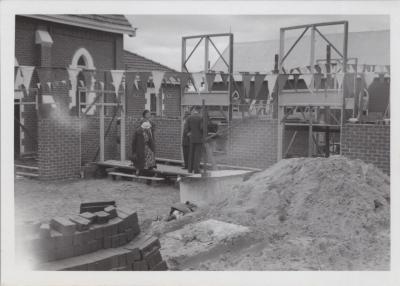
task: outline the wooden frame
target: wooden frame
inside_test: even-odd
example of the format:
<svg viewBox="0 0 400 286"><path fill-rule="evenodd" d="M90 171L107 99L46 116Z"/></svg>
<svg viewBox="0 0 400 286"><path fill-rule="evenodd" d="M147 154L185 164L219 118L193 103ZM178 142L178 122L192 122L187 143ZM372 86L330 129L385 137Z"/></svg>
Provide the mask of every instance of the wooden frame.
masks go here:
<svg viewBox="0 0 400 286"><path fill-rule="evenodd" d="M311 30L310 42L311 40L310 53L310 66L313 67L315 62L315 36L317 32L323 40L327 42L340 57L343 63L343 72L347 73L348 49L348 21L337 21L335 22L326 22L280 28L280 41L278 67L279 72L282 73L284 69L283 64L285 60L308 30ZM323 106L329 109L332 107L341 110L340 125L340 130L343 125L344 119L344 114L347 103L342 90L341 93L333 91L325 92L325 94L315 94L314 89L304 92L300 92L296 89L296 94L285 91L280 93L278 88L278 102L277 106L278 128L278 144L277 161L281 160L283 153L283 144L285 127L287 116L285 113L285 107L302 105L303 106L309 106L308 130L309 134L309 140L308 156L312 156L312 142L314 141L313 134L313 124L311 111L313 107L319 106ZM342 52L329 41L321 32L317 27L330 26L336 26L339 25L343 26L343 43ZM303 29L301 34L285 54L285 32L291 30L299 30ZM329 61L330 59L330 49L329 51Z"/></svg>
<svg viewBox="0 0 400 286"><path fill-rule="evenodd" d="M193 105L201 105L204 98L206 101L205 105L214 105L229 106L229 120L233 119L232 118L232 108L231 99L233 87L233 37L234 37L232 33L221 33L217 34L208 34L189 36L182 37L181 64L181 71L183 72L190 73L186 65L189 60L195 51L203 40L204 39L205 48L204 55L204 73L207 73L209 69L208 65L209 59L209 48L210 44L212 45L219 55L227 67L229 76L228 79L228 98L229 102L226 102L226 99L214 100L210 96L218 96L224 94L220 92L216 92L208 91L207 83L206 81L205 86L207 91L206 94L209 94L198 100L192 100L191 96L195 93L185 93L185 87L181 85L181 92L182 96L181 101L181 116L183 120L183 112L184 106ZM222 54L217 48L212 40L217 37L229 37L229 58L228 63L225 59ZM187 39L199 39L192 51L187 56ZM198 95L201 95L203 92L196 91Z"/></svg>

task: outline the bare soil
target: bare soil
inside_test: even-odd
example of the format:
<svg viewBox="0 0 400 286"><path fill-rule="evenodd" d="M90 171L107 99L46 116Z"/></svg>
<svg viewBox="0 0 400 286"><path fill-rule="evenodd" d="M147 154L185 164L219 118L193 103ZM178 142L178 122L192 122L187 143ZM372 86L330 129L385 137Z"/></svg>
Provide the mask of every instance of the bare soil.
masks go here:
<svg viewBox="0 0 400 286"><path fill-rule="evenodd" d="M70 180L47 182L24 178L15 179L15 214L16 224L22 223L28 221L46 221L56 216L75 215L79 213L79 207L82 202L101 201L116 201L117 206L130 207L137 210L140 224L143 230L150 225L151 221L155 220L159 217L167 215L172 204L179 201L179 190L173 186L167 185L153 185L149 186L143 183L128 181L113 181L109 179L94 179Z"/></svg>
<svg viewBox="0 0 400 286"><path fill-rule="evenodd" d="M81 202L105 200L115 200L118 206L127 206L137 209L142 231L163 238L166 234L199 221L214 219L245 226L251 230L251 235L246 237L244 245L229 247L223 252L216 255L205 256L203 260L191 265L179 265L173 270L390 270L390 178L372 165L368 165L359 160L349 160L339 156L328 158L300 158L284 160L268 169L254 175L246 181L233 187L231 196L223 202L203 208L176 221L166 222L158 219L167 215L171 205L179 200L179 189L165 185L151 186L129 181L112 181L107 179L54 182L42 182L26 179L17 179L15 183L15 206L17 223L28 220L47 220L54 216L76 214ZM187 241L182 241L183 250Z"/></svg>

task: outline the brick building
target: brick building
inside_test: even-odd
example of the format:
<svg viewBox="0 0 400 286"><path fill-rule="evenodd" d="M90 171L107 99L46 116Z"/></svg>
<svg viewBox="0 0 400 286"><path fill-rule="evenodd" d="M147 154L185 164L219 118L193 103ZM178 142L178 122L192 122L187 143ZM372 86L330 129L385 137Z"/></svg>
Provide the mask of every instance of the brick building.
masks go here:
<svg viewBox="0 0 400 286"><path fill-rule="evenodd" d="M16 84L15 91L15 156L17 164L30 162L30 171L34 170L41 179L61 179L79 176L83 165L99 160L101 130L104 130L103 160L120 160L125 152L126 160L131 156L130 143L134 128L144 109L148 109L152 112L156 126L157 158L181 160L181 86L175 70L131 52L123 50L123 33L135 37L135 29L122 15L25 15L16 17L15 49L15 61L18 68L29 66L35 67L29 89L25 89ZM234 106L234 118L228 123L229 131L215 142L215 154L217 163L244 167L267 168L277 161L278 143L276 107L272 101L263 106L263 117L248 113L248 106ZM342 133L342 153L351 158L359 158L376 165L390 173L390 126L362 125L346 125ZM68 68L78 68L91 71L104 72L104 83L107 90L113 90L105 74L111 70L135 71L149 78L144 85L129 92L125 81L124 111L114 104L121 90L103 95L107 106L102 107L96 104L98 92L88 87L92 82L84 72L79 72L75 83L68 81ZM258 48L249 55L252 44L234 46L235 88L240 95L244 93L244 85L238 73L249 63L254 63L253 67L246 66L246 71L262 73L273 68L272 63L269 68L264 64L259 68ZM388 78L374 80L369 89L371 95L369 103L371 111L382 102L382 98L388 99L390 82ZM306 156L309 136L300 130L295 140L290 143L293 131L284 133L285 150L289 144L293 145L288 156ZM255 95L255 81L250 81L249 98L265 101L276 92L267 81L263 82L259 94ZM161 88L156 91L154 80L154 71L162 74ZM217 78L212 89L219 90L226 88ZM285 88L290 88L295 83L293 79L286 81ZM16 83L23 81L17 71ZM104 107L104 127L100 118ZM125 148L121 148L121 137L125 139ZM304 88L304 82L299 81L297 88ZM371 144L362 144L363 139L368 139ZM382 52L370 49L371 55ZM382 57L383 64L388 64L388 59ZM357 80L357 89L361 88L360 80ZM219 70L217 62L212 69ZM274 51L267 56L273 58ZM362 52L362 58L369 56ZM76 91L70 87L76 84ZM373 135L375 131L383 136ZM121 118L125 118L123 127Z"/></svg>
<svg viewBox="0 0 400 286"><path fill-rule="evenodd" d="M16 83L15 92L15 160L30 161L35 169L42 178L52 179L74 177L79 176L81 163L87 156L87 146L98 146L98 140L94 139L95 134L94 127L99 124L95 118L83 118L79 116L80 111L84 110L84 104L90 94L86 95L83 87L79 83L83 81L83 73L79 74L77 80L78 87L76 92L68 86L68 77L67 68L77 68L97 70L116 70L124 68L123 35L135 36L135 30L123 15L17 15L16 19L15 40ZM22 77L21 73L24 67L35 67L28 89L18 85L18 77ZM114 156L111 146L109 156ZM91 116L96 118L96 112ZM106 121L109 120L106 112Z"/></svg>

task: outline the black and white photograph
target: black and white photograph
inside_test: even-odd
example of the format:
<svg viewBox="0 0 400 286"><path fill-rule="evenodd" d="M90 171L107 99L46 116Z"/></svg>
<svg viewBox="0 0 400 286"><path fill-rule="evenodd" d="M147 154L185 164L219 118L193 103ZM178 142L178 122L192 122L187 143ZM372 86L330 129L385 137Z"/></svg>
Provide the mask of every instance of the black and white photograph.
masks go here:
<svg viewBox="0 0 400 286"><path fill-rule="evenodd" d="M367 13L317 13L268 13L267 9L255 13L176 13L137 13L131 7L118 13L86 9L82 12L32 13L14 13L13 20L14 83L9 75L2 85L14 86L12 118L2 116L1 127L11 129L12 138L2 138L2 172L7 168L14 179L7 184L13 189L11 210L6 213L12 218L14 263L21 271L82 272L89 271L160 272L187 272L240 271L339 272L377 271L383 273L393 271L391 215L391 159L391 110L393 59L391 32L391 15ZM3 162L4 144L10 144L8 159L14 157L7 165Z"/></svg>

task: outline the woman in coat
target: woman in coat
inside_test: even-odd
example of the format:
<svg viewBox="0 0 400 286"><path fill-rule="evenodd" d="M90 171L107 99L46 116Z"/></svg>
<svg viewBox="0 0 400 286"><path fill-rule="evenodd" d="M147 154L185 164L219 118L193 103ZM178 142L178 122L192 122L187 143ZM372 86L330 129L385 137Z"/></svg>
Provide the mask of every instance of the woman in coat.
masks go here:
<svg viewBox="0 0 400 286"><path fill-rule="evenodd" d="M156 168L155 155L155 145L151 125L149 121L144 121L136 130L133 137L132 144L132 159L134 166L136 170L136 175L142 174L145 175L149 173L154 168Z"/></svg>

